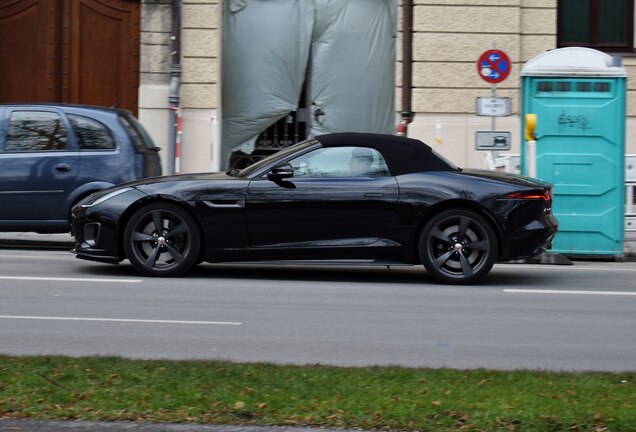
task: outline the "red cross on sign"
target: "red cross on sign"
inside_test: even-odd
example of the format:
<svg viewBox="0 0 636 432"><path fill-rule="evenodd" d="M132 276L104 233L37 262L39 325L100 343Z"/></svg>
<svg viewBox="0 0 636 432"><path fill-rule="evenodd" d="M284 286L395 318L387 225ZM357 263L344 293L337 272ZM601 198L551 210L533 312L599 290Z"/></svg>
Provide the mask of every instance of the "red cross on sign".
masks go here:
<svg viewBox="0 0 636 432"><path fill-rule="evenodd" d="M491 49L484 52L479 58L477 65L479 76L486 81L493 84L498 83L506 79L510 73L511 67L511 63L509 57L505 52L495 49Z"/></svg>

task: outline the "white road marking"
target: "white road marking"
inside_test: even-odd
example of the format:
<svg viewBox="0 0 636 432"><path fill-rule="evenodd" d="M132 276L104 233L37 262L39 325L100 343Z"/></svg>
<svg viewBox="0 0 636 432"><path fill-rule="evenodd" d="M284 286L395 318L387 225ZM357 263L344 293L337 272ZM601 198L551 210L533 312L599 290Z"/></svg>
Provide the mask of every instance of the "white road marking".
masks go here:
<svg viewBox="0 0 636 432"><path fill-rule="evenodd" d="M16 316L0 315L0 319L30 320L71 321L107 322L122 323L139 323L162 324L202 325L231 325L236 326L243 324L240 322L227 322L205 321L193 321L171 320L158 320L136 319L95 318L67 317L26 316Z"/></svg>
<svg viewBox="0 0 636 432"><path fill-rule="evenodd" d="M18 276L0 276L0 280L12 280L35 281L45 281L68 282L86 282L109 283L138 283L143 282L143 279L128 279L120 278L118 279L114 278L110 279L102 278L77 278L55 277L40 277Z"/></svg>
<svg viewBox="0 0 636 432"><path fill-rule="evenodd" d="M572 270L577 272L582 271L605 272L636 272L636 267L632 266L628 266L623 263L608 263L608 267L597 267L599 266L590 267L583 265L577 265L576 263L573 265L560 265L538 264L497 264L495 268L502 269L510 268L521 269L539 269L547 271L552 270L562 271L565 270Z"/></svg>
<svg viewBox="0 0 636 432"><path fill-rule="evenodd" d="M636 292L624 291L594 291L572 290L551 290L529 289L504 289L503 292L506 293L517 293L540 294L555 294L578 295L586 295L609 296L636 296Z"/></svg>

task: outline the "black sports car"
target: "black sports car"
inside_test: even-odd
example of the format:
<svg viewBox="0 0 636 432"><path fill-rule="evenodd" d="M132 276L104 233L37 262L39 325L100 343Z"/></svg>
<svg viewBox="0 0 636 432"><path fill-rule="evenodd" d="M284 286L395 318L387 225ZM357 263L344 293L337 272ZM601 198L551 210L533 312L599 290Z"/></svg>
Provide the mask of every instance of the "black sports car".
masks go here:
<svg viewBox="0 0 636 432"><path fill-rule="evenodd" d="M139 272L153 276L173 276L183 274L199 262L291 262L305 264L353 264L410 265L422 263L432 278L443 283L472 283L484 277L496 261L518 259L532 256L549 248L557 229L557 222L551 211L552 194L550 184L522 176L456 168L419 140L396 136L354 133L321 135L283 150L247 168L226 173L198 174L154 178L132 182L91 195L74 207L72 214L72 231L76 241L74 252L78 258L115 263L127 258Z"/></svg>

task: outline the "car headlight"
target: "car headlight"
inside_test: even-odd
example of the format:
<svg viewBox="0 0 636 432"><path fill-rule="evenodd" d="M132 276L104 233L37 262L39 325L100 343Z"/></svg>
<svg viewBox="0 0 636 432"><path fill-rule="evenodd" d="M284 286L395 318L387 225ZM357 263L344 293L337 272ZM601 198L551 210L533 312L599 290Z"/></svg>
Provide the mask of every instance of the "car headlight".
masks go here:
<svg viewBox="0 0 636 432"><path fill-rule="evenodd" d="M132 187L127 187L118 189L104 195L98 198L94 201L89 201L80 205L82 208L86 208L98 205L112 198L121 194L129 191L133 189Z"/></svg>

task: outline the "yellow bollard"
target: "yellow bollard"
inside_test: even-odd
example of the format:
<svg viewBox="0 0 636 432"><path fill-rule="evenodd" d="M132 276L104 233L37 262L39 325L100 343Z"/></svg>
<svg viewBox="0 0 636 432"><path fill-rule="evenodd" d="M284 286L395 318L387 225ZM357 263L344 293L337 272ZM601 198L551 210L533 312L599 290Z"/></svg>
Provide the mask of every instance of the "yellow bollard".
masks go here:
<svg viewBox="0 0 636 432"><path fill-rule="evenodd" d="M537 122L537 118L536 114L526 114L525 119L525 128L526 150L526 157L527 175L531 177L537 177L536 145L536 138L535 131Z"/></svg>

